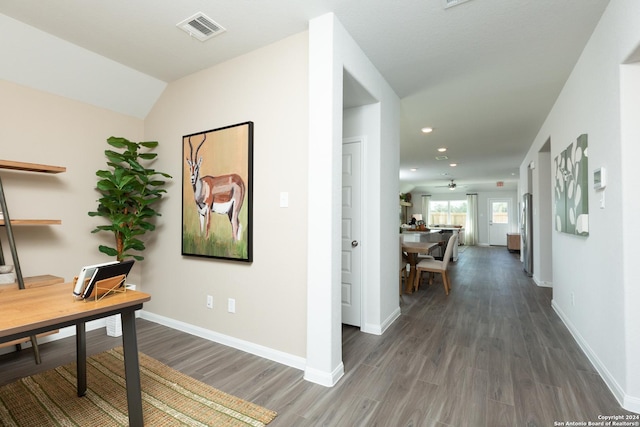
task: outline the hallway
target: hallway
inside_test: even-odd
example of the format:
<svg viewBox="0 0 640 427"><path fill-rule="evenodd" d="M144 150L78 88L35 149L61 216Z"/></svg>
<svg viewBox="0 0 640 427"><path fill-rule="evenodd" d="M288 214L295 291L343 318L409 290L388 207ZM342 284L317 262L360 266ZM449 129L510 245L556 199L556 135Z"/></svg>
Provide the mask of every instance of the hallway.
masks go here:
<svg viewBox="0 0 640 427"><path fill-rule="evenodd" d="M601 421L600 415L628 414L622 409L551 307L552 289L538 287L523 272L518 253L509 253L504 247L467 247L457 263L450 264L453 291L446 298L440 280L427 288L422 287L416 295L403 296L402 316L387 337L403 337L394 343L358 351L367 354L364 364L384 369L390 388L380 398L381 406L376 417L377 425L410 425L408 417L413 417L417 426L425 419L442 424L428 423L424 425L513 426L553 426L555 421ZM344 357L347 371L351 357ZM345 354L352 354L346 341Z"/></svg>

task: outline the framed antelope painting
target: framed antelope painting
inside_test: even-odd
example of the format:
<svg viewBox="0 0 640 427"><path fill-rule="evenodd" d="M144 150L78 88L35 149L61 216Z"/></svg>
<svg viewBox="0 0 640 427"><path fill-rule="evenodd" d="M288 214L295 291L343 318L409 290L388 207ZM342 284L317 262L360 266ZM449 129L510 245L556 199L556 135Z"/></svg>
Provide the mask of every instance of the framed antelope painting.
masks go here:
<svg viewBox="0 0 640 427"><path fill-rule="evenodd" d="M252 262L252 201L253 121L238 124L184 136L182 141L183 147L182 254L248 262Z"/></svg>

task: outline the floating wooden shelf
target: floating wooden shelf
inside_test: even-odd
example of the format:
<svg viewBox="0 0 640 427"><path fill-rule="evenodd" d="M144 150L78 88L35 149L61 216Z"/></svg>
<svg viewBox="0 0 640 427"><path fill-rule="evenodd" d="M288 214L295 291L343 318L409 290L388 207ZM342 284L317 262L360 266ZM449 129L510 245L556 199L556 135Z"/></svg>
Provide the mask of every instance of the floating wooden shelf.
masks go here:
<svg viewBox="0 0 640 427"><path fill-rule="evenodd" d="M21 162L5 160L0 160L0 169L4 169L24 171L34 172L49 173L55 174L57 173L61 173L66 171L66 167L48 165L32 163L25 162Z"/></svg>
<svg viewBox="0 0 640 427"><path fill-rule="evenodd" d="M54 219L12 219L11 222L12 225L22 226L27 225L61 225L63 221ZM4 219L0 219L0 226L6 225Z"/></svg>

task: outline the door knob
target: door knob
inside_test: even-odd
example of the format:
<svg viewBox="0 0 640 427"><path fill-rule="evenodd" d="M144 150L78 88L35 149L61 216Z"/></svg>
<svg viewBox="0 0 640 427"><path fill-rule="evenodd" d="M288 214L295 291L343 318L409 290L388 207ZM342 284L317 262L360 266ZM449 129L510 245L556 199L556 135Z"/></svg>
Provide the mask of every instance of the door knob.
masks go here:
<svg viewBox="0 0 640 427"><path fill-rule="evenodd" d="M357 240L353 240L351 243L351 246L354 248L358 246L359 242Z"/></svg>

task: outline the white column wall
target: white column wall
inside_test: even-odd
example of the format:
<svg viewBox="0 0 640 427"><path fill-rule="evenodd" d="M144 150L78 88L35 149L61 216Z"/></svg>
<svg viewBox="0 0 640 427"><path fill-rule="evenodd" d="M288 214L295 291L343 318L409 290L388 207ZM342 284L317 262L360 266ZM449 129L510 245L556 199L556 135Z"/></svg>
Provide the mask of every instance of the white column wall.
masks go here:
<svg viewBox="0 0 640 427"><path fill-rule="evenodd" d="M640 223L638 219L640 212L640 198L633 195L637 193L637 184L640 180L640 169L637 165L637 160L640 156L640 93L640 62L629 65L624 65L621 69L621 137L622 191L626 196L622 208L622 250L624 274L625 313L627 327L625 333L627 374L625 396L625 407L632 408L635 412L640 412L640 370L637 362L640 358L640 311L638 307L640 300L640 270L637 266L639 253L638 246L638 239L640 235ZM610 185L616 185L608 179Z"/></svg>
<svg viewBox="0 0 640 427"><path fill-rule="evenodd" d="M307 303L308 307L307 324L307 354L305 379L327 386L333 386L344 373L341 350L341 330L340 289L334 285L340 282L340 225L341 215L340 184L341 180L342 82L341 66L337 66L334 54L336 44L333 15L326 15L309 21L309 110L308 223L308 247Z"/></svg>
<svg viewBox="0 0 640 427"><path fill-rule="evenodd" d="M343 73L345 69L376 99L380 101L378 129L368 138L366 175L364 179L368 180L366 223L366 254L363 260L363 270L367 269L367 304L377 307L367 322L385 323L379 319L392 319L393 305L383 291L383 284L390 282L397 283L395 260L397 256L397 196L399 188L399 99L332 13L310 20L309 31L309 85L310 89L309 126L309 172L308 283L307 366L305 370L305 379L329 386L334 385L343 374L341 338L340 269L341 205L341 172Z"/></svg>

